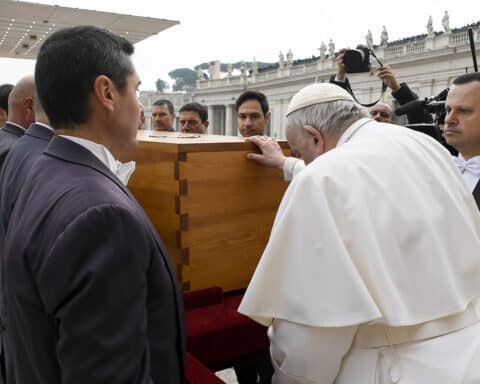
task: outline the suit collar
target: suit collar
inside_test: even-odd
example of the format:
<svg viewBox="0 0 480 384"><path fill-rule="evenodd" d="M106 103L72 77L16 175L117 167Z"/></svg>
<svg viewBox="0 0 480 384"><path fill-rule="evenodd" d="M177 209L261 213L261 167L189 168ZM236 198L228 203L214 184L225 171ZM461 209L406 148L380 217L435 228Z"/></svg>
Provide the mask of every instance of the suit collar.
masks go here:
<svg viewBox="0 0 480 384"><path fill-rule="evenodd" d="M25 132L25 129L16 124L7 121L2 129L4 131L19 137L23 136Z"/></svg>
<svg viewBox="0 0 480 384"><path fill-rule="evenodd" d="M478 208L479 208L480 211L480 180L476 185L472 192L474 198Z"/></svg>
<svg viewBox="0 0 480 384"><path fill-rule="evenodd" d="M54 135L50 143L45 150L44 154L67 162L81 165L92 169L102 174L114 182L125 193L131 198L134 199L130 192L126 187L96 156L87 149L76 143L63 137Z"/></svg>
<svg viewBox="0 0 480 384"><path fill-rule="evenodd" d="M25 134L42 140L49 141L50 141L54 134L53 130L48 128L45 126L40 124L34 123L33 122L28 129L25 133Z"/></svg>

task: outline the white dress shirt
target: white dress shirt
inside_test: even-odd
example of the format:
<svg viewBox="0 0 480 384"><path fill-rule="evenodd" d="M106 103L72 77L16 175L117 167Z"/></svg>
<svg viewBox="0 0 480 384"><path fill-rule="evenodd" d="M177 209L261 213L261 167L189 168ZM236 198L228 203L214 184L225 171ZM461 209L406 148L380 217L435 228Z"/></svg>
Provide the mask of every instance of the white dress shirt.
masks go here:
<svg viewBox="0 0 480 384"><path fill-rule="evenodd" d="M470 160L465 160L461 154L459 153L458 157L452 157L455 163L462 174L463 177L469 188L472 193L480 178L480 156L475 156L469 159Z"/></svg>
<svg viewBox="0 0 480 384"><path fill-rule="evenodd" d="M117 176L124 185L128 185L128 181L135 168L135 162L131 161L126 163L122 163L115 159L110 151L106 147L102 145L89 140L73 136L65 135L59 135L80 145L89 151L94 155L113 173Z"/></svg>

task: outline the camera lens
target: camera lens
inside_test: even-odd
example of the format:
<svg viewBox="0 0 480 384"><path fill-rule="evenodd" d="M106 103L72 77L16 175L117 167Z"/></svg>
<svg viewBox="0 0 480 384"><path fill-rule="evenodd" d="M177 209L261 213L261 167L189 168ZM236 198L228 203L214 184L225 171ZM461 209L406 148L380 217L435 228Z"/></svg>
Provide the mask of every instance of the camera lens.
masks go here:
<svg viewBox="0 0 480 384"><path fill-rule="evenodd" d="M353 49L345 51L343 58L343 62L345 66L346 73L356 73L367 72L370 70L369 55L368 48L364 48L358 49L358 46L357 49Z"/></svg>
<svg viewBox="0 0 480 384"><path fill-rule="evenodd" d="M364 53L358 50L346 50L344 54L343 61L345 65L352 67L356 67L361 66L364 60Z"/></svg>

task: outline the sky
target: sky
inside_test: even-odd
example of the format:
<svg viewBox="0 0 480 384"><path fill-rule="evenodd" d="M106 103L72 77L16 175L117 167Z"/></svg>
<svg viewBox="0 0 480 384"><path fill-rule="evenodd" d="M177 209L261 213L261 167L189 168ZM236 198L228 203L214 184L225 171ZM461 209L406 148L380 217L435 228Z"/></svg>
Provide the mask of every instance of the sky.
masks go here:
<svg viewBox="0 0 480 384"><path fill-rule="evenodd" d="M318 0L272 1L250 0L233 1L223 0L162 0L158 1L144 0L119 1L101 0L36 0L40 3L176 20L180 23L135 45L134 63L142 81L141 90L154 90L156 80L160 78L172 84L167 72L184 67L191 68L200 63L218 60L223 63L254 60L268 62L277 62L280 50L285 54L291 48L294 60L319 55L318 49L323 41L327 44L331 38L337 50L342 47L354 47L358 44L365 44L365 35L371 29L374 44L378 44L382 27L386 26L390 41L425 33L428 19L432 15L434 31L442 30L441 20L446 9L450 16L450 27L454 28L480 21L480 7L477 0L459 0L455 2L444 0L427 1L413 0L379 0L359 1ZM7 82L14 83L23 76L34 72L34 61L28 60L0 58L0 84Z"/></svg>

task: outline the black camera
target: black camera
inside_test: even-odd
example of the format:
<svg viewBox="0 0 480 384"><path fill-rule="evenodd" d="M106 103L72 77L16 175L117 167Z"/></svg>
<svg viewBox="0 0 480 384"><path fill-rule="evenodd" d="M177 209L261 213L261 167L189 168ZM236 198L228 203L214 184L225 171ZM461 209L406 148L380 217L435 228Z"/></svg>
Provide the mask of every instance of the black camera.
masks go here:
<svg viewBox="0 0 480 384"><path fill-rule="evenodd" d="M406 127L426 134L434 138L447 148L447 149L454 157L458 154L457 150L446 143L445 139L442 134L441 126L443 126L446 115L445 105L449 89L445 88L438 95L410 101L397 108L394 113L398 116L409 113L418 116L423 116L423 121L419 123L407 124Z"/></svg>
<svg viewBox="0 0 480 384"><path fill-rule="evenodd" d="M348 73L360 73L369 72L371 68L370 59L370 51L368 47L361 45L357 45L356 49L346 50L343 57L343 62L345 66L345 71Z"/></svg>
<svg viewBox="0 0 480 384"><path fill-rule="evenodd" d="M444 123L445 113L445 101L449 91L448 87L447 89L442 90L438 95L410 101L397 108L394 113L398 116L410 113L417 113L423 111L429 114L433 115L433 120L436 125L440 125ZM432 119L429 119L422 122L423 123L430 123Z"/></svg>

